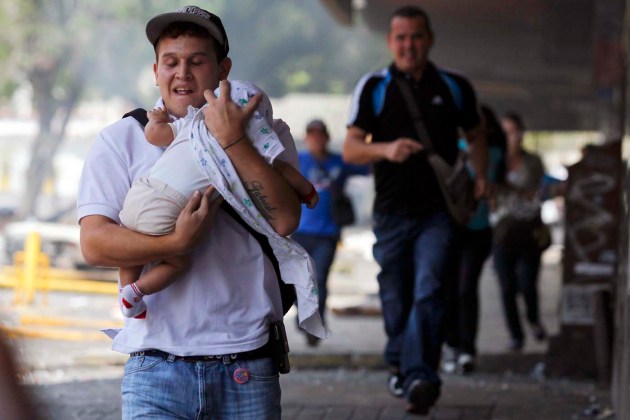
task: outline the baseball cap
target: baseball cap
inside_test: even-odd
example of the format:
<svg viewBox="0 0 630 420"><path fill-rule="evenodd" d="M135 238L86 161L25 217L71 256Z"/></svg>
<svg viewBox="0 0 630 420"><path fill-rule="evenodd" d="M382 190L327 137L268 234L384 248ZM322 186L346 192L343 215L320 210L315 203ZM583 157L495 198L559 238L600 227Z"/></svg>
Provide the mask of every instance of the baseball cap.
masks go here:
<svg viewBox="0 0 630 420"><path fill-rule="evenodd" d="M227 35L221 20L218 16L196 6L185 6L174 12L157 15L148 22L146 26L146 34L148 39L154 46L165 28L170 24L176 22L188 22L196 24L207 30L211 37L215 39L223 49L224 54L227 56L229 49L229 45Z"/></svg>
<svg viewBox="0 0 630 420"><path fill-rule="evenodd" d="M323 132L327 136L328 136L328 132L326 124L320 119L314 119L309 122L306 127L306 132L308 132L312 130L319 130Z"/></svg>

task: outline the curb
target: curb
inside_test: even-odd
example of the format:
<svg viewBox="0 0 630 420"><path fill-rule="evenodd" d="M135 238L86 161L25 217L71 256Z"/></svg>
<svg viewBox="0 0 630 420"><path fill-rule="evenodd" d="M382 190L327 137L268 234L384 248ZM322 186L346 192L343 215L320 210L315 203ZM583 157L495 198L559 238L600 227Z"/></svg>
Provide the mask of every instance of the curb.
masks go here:
<svg viewBox="0 0 630 420"><path fill-rule="evenodd" d="M387 367L381 354L358 354L354 353L338 354L310 354L298 353L296 354L289 354L289 358L292 368L301 369L335 369L339 368L354 369L386 369Z"/></svg>

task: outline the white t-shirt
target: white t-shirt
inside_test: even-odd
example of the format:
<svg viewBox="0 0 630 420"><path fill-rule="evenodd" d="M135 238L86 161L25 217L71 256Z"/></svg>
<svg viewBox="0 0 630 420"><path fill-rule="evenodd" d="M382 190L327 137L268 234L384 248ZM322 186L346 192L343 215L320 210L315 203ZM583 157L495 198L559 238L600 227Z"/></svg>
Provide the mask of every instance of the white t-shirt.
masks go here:
<svg viewBox="0 0 630 420"><path fill-rule="evenodd" d="M223 211L219 211L209 234L204 237L194 252L191 267L172 285L160 292L143 298L147 305L147 318L142 320L127 317L124 328L114 337L113 350L126 353L148 349L157 349L178 355L227 354L255 349L267 343L269 323L282 318L282 306L276 276L271 262L261 251L259 244L247 231ZM142 126L132 118L126 118L107 127L99 134L86 159L81 178L77 203L78 219L91 215L103 215L119 223L118 215L132 182L140 176L146 176L163 152L162 148L153 146L146 141ZM273 127L286 150L278 157L297 168L297 151L288 127L282 120L275 120ZM156 106L163 106L160 100Z"/></svg>

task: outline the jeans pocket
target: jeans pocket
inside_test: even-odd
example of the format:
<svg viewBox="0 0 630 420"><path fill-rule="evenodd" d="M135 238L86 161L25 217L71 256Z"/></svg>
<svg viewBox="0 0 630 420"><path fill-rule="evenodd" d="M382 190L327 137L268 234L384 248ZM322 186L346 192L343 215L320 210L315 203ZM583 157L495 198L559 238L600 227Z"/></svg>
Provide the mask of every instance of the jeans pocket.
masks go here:
<svg viewBox="0 0 630 420"><path fill-rule="evenodd" d="M234 363L234 370L241 368L248 370L250 374L250 379L254 381L265 382L270 382L277 381L279 377L278 370L273 359L271 358L261 358L263 359L247 360L242 360Z"/></svg>
<svg viewBox="0 0 630 420"><path fill-rule="evenodd" d="M160 364L164 362L163 358L159 357L145 356L140 355L136 356L133 356L129 358L125 365L123 377L135 373L149 370Z"/></svg>

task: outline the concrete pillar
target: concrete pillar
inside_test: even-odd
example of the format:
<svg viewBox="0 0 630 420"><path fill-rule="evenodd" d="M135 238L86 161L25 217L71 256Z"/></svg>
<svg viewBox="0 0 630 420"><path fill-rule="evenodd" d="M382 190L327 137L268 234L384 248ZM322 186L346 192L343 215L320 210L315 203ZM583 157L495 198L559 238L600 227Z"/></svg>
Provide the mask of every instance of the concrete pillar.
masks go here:
<svg viewBox="0 0 630 420"><path fill-rule="evenodd" d="M625 46L623 39L623 30L626 4L626 0L596 0L594 10L593 75L597 96L599 128L605 142L619 140L623 137L625 121L625 81L626 77Z"/></svg>
<svg viewBox="0 0 630 420"><path fill-rule="evenodd" d="M630 39L628 35L629 24L626 17L630 9L629 1L615 0L598 0L597 18L599 23L596 35L595 52L596 61L595 66L595 78L598 88L610 95L608 103L602 102L601 110L610 109L610 114L601 118L601 127L606 139L616 138L623 139L625 148L629 147L625 138L625 126L630 111L627 104L628 66L627 46ZM612 393L612 402L617 419L630 419L630 401L627 397L627 392L630 387L630 288L628 261L630 257L628 244L630 230L628 214L630 177L626 166L624 170L623 192L621 202L618 275L613 290L615 294L614 321L615 326L612 344L613 361L611 389ZM616 37L619 44L610 43ZM604 53L609 53L611 57L605 58ZM605 22L606 16L610 19L610 23ZM598 95L601 101L605 96ZM610 25L610 29L606 30L606 25ZM617 32L623 35L615 37Z"/></svg>

